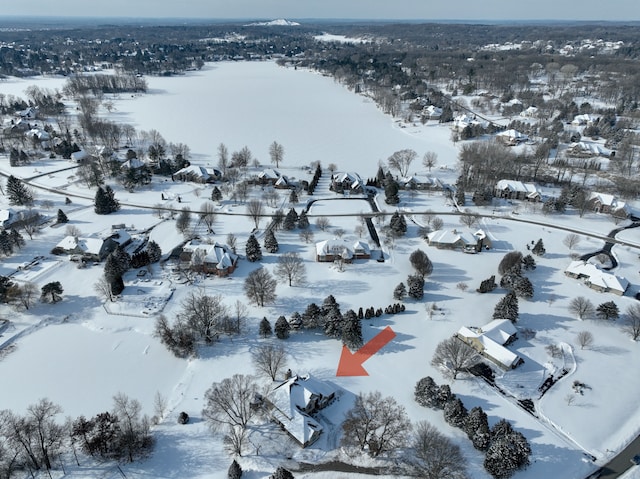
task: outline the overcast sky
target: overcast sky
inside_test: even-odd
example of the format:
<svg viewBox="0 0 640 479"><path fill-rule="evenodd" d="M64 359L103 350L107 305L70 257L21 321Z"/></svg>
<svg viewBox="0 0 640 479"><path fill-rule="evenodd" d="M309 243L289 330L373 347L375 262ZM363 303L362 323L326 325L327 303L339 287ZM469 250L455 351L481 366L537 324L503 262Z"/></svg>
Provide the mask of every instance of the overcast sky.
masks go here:
<svg viewBox="0 0 640 479"><path fill-rule="evenodd" d="M258 18L262 19L285 18L326 18L381 19L405 19L514 20L614 20L635 21L640 20L640 1L636 0L325 0L101 0L52 0L30 1L1 0L0 15L141 17L158 18L172 17L189 18Z"/></svg>

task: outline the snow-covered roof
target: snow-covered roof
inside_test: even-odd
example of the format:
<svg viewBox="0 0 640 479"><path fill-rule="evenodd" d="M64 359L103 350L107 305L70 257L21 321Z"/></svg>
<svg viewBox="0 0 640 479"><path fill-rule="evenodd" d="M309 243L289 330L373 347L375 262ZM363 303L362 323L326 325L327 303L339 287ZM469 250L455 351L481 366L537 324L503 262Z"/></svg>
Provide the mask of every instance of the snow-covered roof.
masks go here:
<svg viewBox="0 0 640 479"><path fill-rule="evenodd" d="M15 211L10 208L6 208L8 209L4 209L0 210L0 224L4 224L8 222L13 219L15 215Z"/></svg>
<svg viewBox="0 0 640 479"><path fill-rule="evenodd" d="M460 338L473 339L477 340L483 349L478 351L493 359L507 369L512 368L519 360L519 356L508 349L504 345L507 341L516 331L510 320L495 320L480 328L461 327L457 334Z"/></svg>
<svg viewBox="0 0 640 479"><path fill-rule="evenodd" d="M538 111L538 108L534 106L531 106L521 112L520 115L520 116L527 117L531 117L536 115Z"/></svg>
<svg viewBox="0 0 640 479"><path fill-rule="evenodd" d="M120 229L106 234L102 237L105 240L110 238L111 239L120 245L123 245L128 242L132 239L130 234L124 229Z"/></svg>
<svg viewBox="0 0 640 479"><path fill-rule="evenodd" d="M359 240L353 243L350 243L342 239L328 239L316 243L316 252L318 256L339 255L346 259L352 258L356 254L369 254L370 250L369 246L366 242Z"/></svg>
<svg viewBox="0 0 640 479"><path fill-rule="evenodd" d="M533 183L524 183L520 181L514 180L503 179L498 181L496 185L496 189L501 190L506 190L525 193L528 195L534 195L540 193L539 189L537 185Z"/></svg>
<svg viewBox="0 0 640 479"><path fill-rule="evenodd" d="M627 207L626 203L617 199L614 195L596 192L592 192L589 197L589 201L596 201L605 206L607 206L614 210L626 209Z"/></svg>
<svg viewBox="0 0 640 479"><path fill-rule="evenodd" d="M195 178L199 177L205 180L207 180L210 176L208 172L205 167L194 165L189 166L177 171L174 175L179 176L193 177Z"/></svg>
<svg viewBox="0 0 640 479"><path fill-rule="evenodd" d="M626 279L601 270L596 265L581 260L577 260L570 263L564 272L580 277L586 277L588 283L603 289L624 293L630 284Z"/></svg>
<svg viewBox="0 0 640 479"><path fill-rule="evenodd" d="M103 245L103 240L98 238L79 238L72 236L67 236L56 245L56 246L67 251L78 249L84 253L99 255Z"/></svg>
<svg viewBox="0 0 640 479"><path fill-rule="evenodd" d="M428 234L429 243L448 244L453 245L460 242L469 246L477 244L478 235L455 230L442 230L434 231ZM484 235L483 230L481 235Z"/></svg>
<svg viewBox="0 0 640 479"><path fill-rule="evenodd" d="M137 169L142 168L145 164L144 162L137 158L133 158L131 159L126 161L122 164L121 168L126 169Z"/></svg>
<svg viewBox="0 0 640 479"><path fill-rule="evenodd" d="M528 136L514 129L510 129L501 132L496 135L497 136L502 138L506 138L510 140L517 141L526 141L528 138Z"/></svg>
<svg viewBox="0 0 640 479"><path fill-rule="evenodd" d="M237 259L237 255L234 254L229 246L221 244L216 242L212 244L202 243L197 240L191 240L183 246L183 251L194 253L200 249L203 253L204 262L210 264L216 264L216 269L226 269L232 266Z"/></svg>
<svg viewBox="0 0 640 479"><path fill-rule="evenodd" d="M575 116L572 122L572 124L577 125L583 125L591 123L593 123L599 120L599 117L595 115L589 114L581 114Z"/></svg>
<svg viewBox="0 0 640 479"><path fill-rule="evenodd" d="M575 152L576 151L590 153L594 155L603 156L607 157L611 154L611 150L607 148L600 144L586 141L582 141L574 143L569 147Z"/></svg>
<svg viewBox="0 0 640 479"><path fill-rule="evenodd" d="M278 171L274 169L265 169L258 174L258 178L263 179L268 179L275 180L281 177L282 176L279 171Z"/></svg>
<svg viewBox="0 0 640 479"><path fill-rule="evenodd" d="M314 433L322 431L322 426L304 411L310 403L312 397L328 397L336 391L325 383L324 383L308 375L306 376L295 376L276 387L273 392L272 401L275 407L272 413L291 435L304 445L311 439Z"/></svg>
<svg viewBox="0 0 640 479"><path fill-rule="evenodd" d="M400 182L405 185L412 183L419 185L428 185L432 187L443 187L443 183L437 178L429 176L412 175L410 176L404 177L400 179Z"/></svg>
<svg viewBox="0 0 640 479"><path fill-rule="evenodd" d="M89 155L86 151L82 150L79 150L79 151L71 153L70 158L74 161L80 161L88 157Z"/></svg>

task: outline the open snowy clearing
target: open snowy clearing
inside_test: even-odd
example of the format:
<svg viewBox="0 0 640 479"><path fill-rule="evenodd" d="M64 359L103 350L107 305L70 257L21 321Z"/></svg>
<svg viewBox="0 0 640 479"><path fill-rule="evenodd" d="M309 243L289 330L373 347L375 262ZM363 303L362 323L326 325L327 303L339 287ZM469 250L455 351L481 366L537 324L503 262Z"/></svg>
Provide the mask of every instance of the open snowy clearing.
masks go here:
<svg viewBox="0 0 640 479"><path fill-rule="evenodd" d="M536 291L532 302L521 301L519 327L535 331L535 338L517 340L510 348L525 359L525 366L505 373L498 382L514 396L535 399L542 378L563 365L551 363L544 346L562 343L570 345L576 366L537 403L542 420L536 419L480 381L464 377L449 384L468 409L479 404L488 413L491 425L504 416L533 444L532 465L514 477L530 479L546 477L582 478L595 468L584 453L604 462L640 431L640 388L632 365L640 362L640 350L618 326L571 318L566 305L579 294L597 304L614 299L622 311L636 300L598 293L563 274L573 252L561 243L568 231L515 222L500 216L520 217L603 235L616 226L607 216L591 214L544 217L527 204L500 206L494 218L483 218L481 226L492 239L495 249L475 255L431 248L416 236L418 226L408 220L408 235L386 250L386 263L360 260L340 271L332 264L314 263L314 244L302 244L297 231L277 233L280 252L299 251L307 268L307 284L291 287L279 284L276 303L264 308L252 307L246 335L240 338L224 338L194 361L175 360L152 335L153 320L110 313L141 313L144 307L126 301L126 295L165 298L176 287L163 312L173 317L189 289L172 283L171 272L156 265L147 283L128 272L125 302L105 308L92 290L103 266L79 269L65 257L51 257L48 252L64 235L64 228L46 228L19 253L1 262L0 275L16 274L17 267L39 255L49 257L38 268L17 274L14 278L39 284L59 279L65 287L64 301L54 306L39 304L25 313L2 312L16 323L0 337L0 344L20 331L15 350L0 361L1 388L10 393L0 395L0 407L20 411L44 395L63 406L65 415L94 414L110 407L112 395L121 391L139 400L150 415L156 390L168 398L169 412L157 429L158 447L151 459L123 468L128 478L179 477L225 478L229 460L218 437L213 437L200 417L204 392L211 384L235 373L253 373L249 352L259 343L257 322L264 316L273 321L333 294L343 310L393 304L392 289L411 272L408 255L417 248L425 250L435 267L426 285L424 301L406 300L407 312L363 322L365 343L388 325L396 332L396 339L364 364L369 377L335 377L342 343L312 332L296 333L286 342L291 370L328 380L353 393L379 390L403 403L413 421L426 419L440 428L463 448L471 478L486 479L481 454L474 450L462 432L445 424L441 412L423 409L413 401L413 387L420 378L430 374L439 384L446 381L429 363L436 345L463 326L481 326L489 321L495 305L505 292L500 288L485 296L474 292L480 281L495 273L503 254L514 249L526 253L526 246L541 237L548 251L529 276ZM281 68L271 63L225 63L179 78L148 78L151 94L117 99L114 116L145 130L157 129L169 140L189 144L196 164L214 166L216 146L223 141L232 151L246 145L266 164L268 144L277 139L285 148L285 173L303 178L303 167L315 160L336 163L341 171L357 171L363 178L375 176L379 162L398 149L413 148L419 153L437 151L440 165L454 167L458 148L449 142L449 128L434 124L401 128L378 111L374 104L315 73ZM62 207L84 234L100 235L119 222L139 230L154 227L151 234L165 253L182 241L173 221L156 217L151 211L127 207L105 218L94 215L91 191L63 172L40 177L33 183L87 196L64 207L64 197L39 191L38 199L51 199L55 205L50 214ZM338 455L324 439L305 451L274 439L259 457L255 453L239 459L249 478L266 478L289 454L299 461L322 462ZM210 195L210 187L160 180L131 194L115 186L119 201L151 206L159 202L162 193L172 194L164 206L198 208ZM243 277L261 264L272 272L278 256L266 253L259 265L242 261L230 279L196 277L195 286L223 296L228 303L244 299ZM331 199L326 170L314 196L313 215L371 211L364 201ZM452 211L442 194L403 192L401 207L405 212ZM223 242L227 232L236 234L240 253L254 224L246 217L218 215L212 238ZM617 246L612 249L621 265L615 273L630 279L632 295L638 290L638 248ZM333 218L327 233L312 226L316 241L331 238L336 228L343 228L351 239L358 218ZM65 162L42 160L13 173L26 177L65 166ZM591 387L570 406L564 400L576 378ZM604 241L583 236L574 251L580 254L600 249ZM580 350L574 337L581 330L591 330L596 340L590 349ZM220 211L244 213L243 204L224 201ZM456 216L442 216L445 229L463 229ZM632 244L640 244L637 230L627 230L620 237ZM175 423L178 412L186 411L193 419L186 427ZM455 171L437 169L431 174L453 182ZM336 478L335 473L295 474L313 479ZM429 321L425 308L435 302L440 312ZM78 470L71 477L96 477ZM20 81L7 84L19 94ZM481 214L492 215L492 208L479 208ZM456 285L467 282L469 289L463 292ZM311 198L302 197L297 211Z"/></svg>

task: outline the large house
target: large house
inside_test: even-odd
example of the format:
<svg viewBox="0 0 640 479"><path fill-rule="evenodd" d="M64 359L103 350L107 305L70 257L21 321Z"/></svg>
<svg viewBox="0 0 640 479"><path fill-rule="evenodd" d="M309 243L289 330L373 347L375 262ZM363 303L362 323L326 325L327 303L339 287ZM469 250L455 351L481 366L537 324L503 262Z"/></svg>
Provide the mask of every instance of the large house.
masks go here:
<svg viewBox="0 0 640 479"><path fill-rule="evenodd" d="M506 347L517 339L517 330L511 321L506 319L496 319L481 327L461 327L454 337L464 342L476 350L480 355L489 360L503 369L508 370L513 369L524 362L519 356L511 351Z"/></svg>
<svg viewBox="0 0 640 479"><path fill-rule="evenodd" d="M233 273L237 265L238 257L229 246L217 243L207 244L194 239L185 244L180 255L180 263L187 263L192 270L208 274L215 274L219 276L226 276Z"/></svg>
<svg viewBox="0 0 640 479"><path fill-rule="evenodd" d="M593 211L600 213L606 213L621 218L626 218L629 214L628 206L625 202L620 200L613 195L596 192L592 192L589 197L588 204Z"/></svg>
<svg viewBox="0 0 640 479"><path fill-rule="evenodd" d="M359 240L352 242L340 239L330 239L316 243L316 261L321 262L332 262L338 260L342 260L347 263L351 262L355 259L369 259L371 256L371 251L369 246L366 242Z"/></svg>
<svg viewBox="0 0 640 479"><path fill-rule="evenodd" d="M514 146L529 140L528 136L514 129L509 129L496 134L496 138L502 143L508 146Z"/></svg>
<svg viewBox="0 0 640 479"><path fill-rule="evenodd" d="M353 172L345 172L347 173L334 174L331 179L330 190L339 193L349 192L356 193L363 193L365 188L365 183L357 173Z"/></svg>
<svg viewBox="0 0 640 479"><path fill-rule="evenodd" d="M268 402L271 418L278 424L295 440L304 448L315 442L323 431L323 426L313 417L317 412L327 407L334 400L336 393L335 388L308 375L306 376L294 376L275 388Z"/></svg>
<svg viewBox="0 0 640 479"><path fill-rule="evenodd" d="M427 236L427 241L429 246L433 246L439 249L444 249L461 250L465 252L473 253L480 252L483 248L488 249L492 247L491 241L487 236L484 231L480 229L473 233L469 232L462 232L455 229L453 230L440 230L431 232Z"/></svg>
<svg viewBox="0 0 640 479"><path fill-rule="evenodd" d="M515 180L502 179L498 181L494 189L494 196L498 198L521 200L524 200L536 202L540 201L542 197L541 193L537 185L533 183L525 183Z"/></svg>
<svg viewBox="0 0 640 479"><path fill-rule="evenodd" d="M186 181L200 183L212 183L221 178L221 172L216 169L207 169L201 166L191 165L190 166L183 168L172 175L172 178L179 181Z"/></svg>
<svg viewBox="0 0 640 479"><path fill-rule="evenodd" d="M412 175L414 176L402 177L399 181L401 188L409 190L422 190L443 191L445 187L444 183L437 178L429 176L424 176Z"/></svg>
<svg viewBox="0 0 640 479"><path fill-rule="evenodd" d="M584 280L585 285L599 292L610 292L620 296L624 295L629 286L629 282L625 278L614 275L601 270L596 265L580 260L572 262L565 271L565 274L570 277Z"/></svg>
<svg viewBox="0 0 640 479"><path fill-rule="evenodd" d="M124 247L131 242L131 236L124 230L119 230L102 238L88 237L67 236L57 244L53 251L57 253L73 255L79 255L84 261L102 261L113 251L119 247Z"/></svg>

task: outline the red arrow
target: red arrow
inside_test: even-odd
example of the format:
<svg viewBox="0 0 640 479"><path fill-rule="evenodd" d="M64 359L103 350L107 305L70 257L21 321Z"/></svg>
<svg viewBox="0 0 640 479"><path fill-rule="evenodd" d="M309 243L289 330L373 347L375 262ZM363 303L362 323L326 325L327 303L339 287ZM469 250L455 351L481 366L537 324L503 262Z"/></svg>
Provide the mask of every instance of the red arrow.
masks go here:
<svg viewBox="0 0 640 479"><path fill-rule="evenodd" d="M336 376L368 376L367 372L362 366L362 364L381 349L388 343L395 338L396 333L388 326L384 329L357 351L353 354L345 345L343 347L337 371Z"/></svg>

